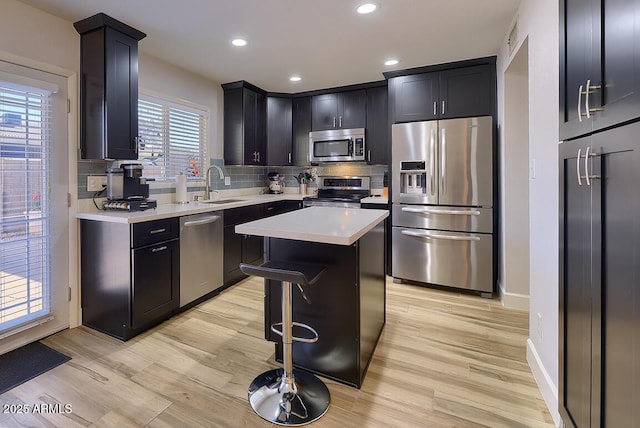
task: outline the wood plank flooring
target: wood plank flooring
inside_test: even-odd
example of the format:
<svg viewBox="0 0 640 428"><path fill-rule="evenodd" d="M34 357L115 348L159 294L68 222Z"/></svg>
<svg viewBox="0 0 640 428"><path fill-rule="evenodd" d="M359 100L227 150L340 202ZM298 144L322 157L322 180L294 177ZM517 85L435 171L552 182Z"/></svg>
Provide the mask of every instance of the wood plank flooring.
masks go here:
<svg viewBox="0 0 640 428"><path fill-rule="evenodd" d="M264 427L275 426L254 415L247 401L247 387L256 375L275 366L273 344L263 339L263 288L261 279L251 277L212 299L127 342L122 342L85 327L64 331L46 339L46 344L71 356L72 360L0 396L0 405L15 404L71 404L71 413L0 414L0 427L198 427ZM527 313L503 308L497 299L490 300L471 295L392 282L387 280L387 322L361 390L326 380L331 393L331 405L326 415L311 426L318 427L354 427L554 427L525 359L528 320Z"/></svg>

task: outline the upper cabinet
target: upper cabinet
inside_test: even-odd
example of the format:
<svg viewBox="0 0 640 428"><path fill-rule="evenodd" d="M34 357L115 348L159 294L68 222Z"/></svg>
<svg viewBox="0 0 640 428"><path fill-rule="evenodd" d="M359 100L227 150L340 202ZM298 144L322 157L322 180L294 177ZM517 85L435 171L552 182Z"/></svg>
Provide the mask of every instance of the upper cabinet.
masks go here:
<svg viewBox="0 0 640 428"><path fill-rule="evenodd" d="M360 128L364 128L366 124L366 92L362 90L351 91L318 95L312 97L312 131L337 129Z"/></svg>
<svg viewBox="0 0 640 428"><path fill-rule="evenodd" d="M560 21L562 25L560 31L560 139L565 140L584 135L635 119L640 117L640 50L636 46L639 39L640 15L640 6L638 0L621 0L607 1L561 0L560 5Z"/></svg>
<svg viewBox="0 0 640 428"><path fill-rule="evenodd" d="M309 165L309 133L311 130L311 97L306 96L302 97L297 97L293 98L292 103L293 155L293 164L297 166L304 166Z"/></svg>
<svg viewBox="0 0 640 428"><path fill-rule="evenodd" d="M390 129L388 117L388 102L387 85L366 89L367 102L366 113L366 159L369 164L388 164L388 158L390 135Z"/></svg>
<svg viewBox="0 0 640 428"><path fill-rule="evenodd" d="M81 131L80 146L82 159L111 159L134 160L138 158L138 42L147 35L102 13L101 13L74 23L74 27L81 36L81 89L80 93L81 107Z"/></svg>
<svg viewBox="0 0 640 428"><path fill-rule="evenodd" d="M490 58L485 60L464 62L464 64L445 64L441 66L426 67L418 69L395 72L385 74L389 79L389 92L392 105L392 119L394 123L431 120L450 118L482 116L494 114L495 106L495 58ZM476 65L470 63L482 62Z"/></svg>
<svg viewBox="0 0 640 428"><path fill-rule="evenodd" d="M244 81L222 84L224 91L224 159L226 165L266 165L266 95L264 91Z"/></svg>
<svg viewBox="0 0 640 428"><path fill-rule="evenodd" d="M267 160L267 165L274 166L278 166L291 165L293 160L292 139L293 135L292 128L292 99L289 97L267 96L267 148L266 152Z"/></svg>

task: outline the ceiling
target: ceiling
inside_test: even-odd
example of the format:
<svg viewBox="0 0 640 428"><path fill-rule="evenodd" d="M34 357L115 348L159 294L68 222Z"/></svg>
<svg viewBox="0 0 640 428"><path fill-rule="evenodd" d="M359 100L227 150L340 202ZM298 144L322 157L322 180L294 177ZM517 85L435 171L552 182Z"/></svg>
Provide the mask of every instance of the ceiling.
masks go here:
<svg viewBox="0 0 640 428"><path fill-rule="evenodd" d="M497 53L521 0L369 0L378 5L378 9L370 15L359 15L354 11L364 0L67 0L21 0L22 2L72 22L102 12L148 34L138 45L141 51L221 83L244 79L268 91L291 93L382 80L384 71L414 67L493 55ZM237 37L245 38L249 43L240 49L229 43ZM399 64L389 67L382 63L390 57L400 59ZM303 79L295 84L288 80L294 73Z"/></svg>

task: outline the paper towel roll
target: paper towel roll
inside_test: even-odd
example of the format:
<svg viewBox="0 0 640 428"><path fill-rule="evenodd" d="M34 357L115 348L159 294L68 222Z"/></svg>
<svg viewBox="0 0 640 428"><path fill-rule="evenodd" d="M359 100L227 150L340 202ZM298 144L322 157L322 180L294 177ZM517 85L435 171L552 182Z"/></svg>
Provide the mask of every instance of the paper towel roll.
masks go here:
<svg viewBox="0 0 640 428"><path fill-rule="evenodd" d="M187 184L186 175L180 173L176 178L176 195L175 199L176 203L188 203L187 188Z"/></svg>

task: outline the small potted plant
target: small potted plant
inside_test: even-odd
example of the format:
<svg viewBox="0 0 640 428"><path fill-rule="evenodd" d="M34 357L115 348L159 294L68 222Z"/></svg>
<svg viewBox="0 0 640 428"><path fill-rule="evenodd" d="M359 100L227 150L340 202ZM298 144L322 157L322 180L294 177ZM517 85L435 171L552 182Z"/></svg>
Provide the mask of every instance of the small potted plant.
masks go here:
<svg viewBox="0 0 640 428"><path fill-rule="evenodd" d="M314 168L308 168L298 174L295 178L299 185L300 194L307 194L307 186L309 182L316 180L317 175L317 170Z"/></svg>

